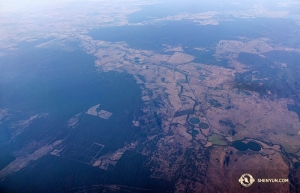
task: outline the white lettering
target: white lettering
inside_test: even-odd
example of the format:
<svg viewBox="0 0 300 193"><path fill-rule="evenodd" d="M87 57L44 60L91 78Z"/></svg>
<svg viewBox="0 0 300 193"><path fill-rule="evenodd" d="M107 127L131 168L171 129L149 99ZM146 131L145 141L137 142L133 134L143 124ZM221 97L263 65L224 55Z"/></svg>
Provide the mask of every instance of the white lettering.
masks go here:
<svg viewBox="0 0 300 193"><path fill-rule="evenodd" d="M257 182L260 183L266 183L264 182L269 183L282 183L289 182L289 180L287 179L257 179Z"/></svg>

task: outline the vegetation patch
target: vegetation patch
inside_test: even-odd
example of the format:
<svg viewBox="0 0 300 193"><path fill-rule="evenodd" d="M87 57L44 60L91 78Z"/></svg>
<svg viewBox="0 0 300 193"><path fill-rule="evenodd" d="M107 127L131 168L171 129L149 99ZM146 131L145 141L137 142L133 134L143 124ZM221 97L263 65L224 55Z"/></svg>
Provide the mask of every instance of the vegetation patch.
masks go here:
<svg viewBox="0 0 300 193"><path fill-rule="evenodd" d="M201 80L206 80L206 77L201 75L201 77L200 75L198 79Z"/></svg>
<svg viewBox="0 0 300 193"><path fill-rule="evenodd" d="M216 134L212 134L212 135L208 137L208 141L212 143L212 144L225 146L226 144L227 146L227 143L221 135Z"/></svg>

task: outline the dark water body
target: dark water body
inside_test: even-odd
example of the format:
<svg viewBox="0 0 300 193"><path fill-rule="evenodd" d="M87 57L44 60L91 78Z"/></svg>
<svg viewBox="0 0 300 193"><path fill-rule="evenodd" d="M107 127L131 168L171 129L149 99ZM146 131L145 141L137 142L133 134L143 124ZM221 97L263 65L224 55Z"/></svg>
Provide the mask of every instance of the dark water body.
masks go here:
<svg viewBox="0 0 300 193"><path fill-rule="evenodd" d="M194 117L189 119L190 123L195 124L201 123L199 122L201 121L197 118Z"/></svg>
<svg viewBox="0 0 300 193"><path fill-rule="evenodd" d="M195 136L199 134L199 131L195 130L192 130L192 135Z"/></svg>
<svg viewBox="0 0 300 193"><path fill-rule="evenodd" d="M131 114L138 113L142 103L139 98L140 94L140 90L131 76L114 72L102 73L97 72L94 66L94 57L88 55L78 50L70 53L66 52L28 47L27 49L21 50L14 55L0 58L2 65L0 71L0 108L7 108L13 116L13 119L4 124L5 130L0 132L7 137L1 140L3 141L10 137L8 129L14 121L27 119L31 116L44 113L49 114L44 118L40 118L33 122L27 130L18 136L19 145L25 143L29 140L40 140L50 130L57 127L62 123L76 114L84 111L98 103L102 104L109 111L115 113L115 118L119 115L118 111L124 111L126 108ZM126 125L123 130L128 127L128 116L123 112L125 119L122 125Z"/></svg>
<svg viewBox="0 0 300 193"><path fill-rule="evenodd" d="M299 63L298 62L300 59L300 53L293 52L279 51L270 51L272 52L265 53L266 59L254 54L243 53L239 54L238 61L251 67L250 71L240 74L236 72L235 80L238 84L237 83L237 87L244 90L249 90L258 92L262 95L266 95L268 90L275 94L280 98L291 98L297 101L299 101L296 95L299 93L300 89ZM286 63L287 67L282 67L280 63ZM252 80L253 75L258 79L262 80ZM258 71L258 73L251 73L254 71ZM267 80L263 80L263 78L267 78ZM262 83L264 85L259 85Z"/></svg>
<svg viewBox="0 0 300 193"><path fill-rule="evenodd" d="M145 83L146 81L145 77L139 74L135 75L143 82Z"/></svg>
<svg viewBox="0 0 300 193"><path fill-rule="evenodd" d="M214 56L216 46L220 40L238 40L238 37L246 37L250 39L265 37L272 39L273 43L279 45L295 47L300 47L300 36L298 39L298 35L300 32L300 28L292 19L272 19L262 18L244 19L232 18L232 21L226 21L222 22L218 25L208 25L202 26L187 20L177 21L167 21L149 25L135 26L131 25L93 29L89 31L88 35L95 39L111 42L119 42L124 41L131 47L137 49L151 50L165 54L173 54L164 52L165 47L161 44L165 44L173 46L181 45L186 53L195 57L193 62L222 66L228 68L233 68L228 65L228 61L224 59L218 61ZM197 47L205 47L206 51L200 51L193 49ZM291 30L282 30L282 25Z"/></svg>
<svg viewBox="0 0 300 193"><path fill-rule="evenodd" d="M248 148L247 144L246 144L241 141L235 141L232 143L233 147L235 147L237 150L242 151L246 151Z"/></svg>
<svg viewBox="0 0 300 193"><path fill-rule="evenodd" d="M0 182L0 190L6 190L3 192L60 192L63 190L67 190L79 186L97 184L98 181L100 181L101 177L104 173L100 170L96 170L93 167L57 157L55 156L48 155L43 157L35 163L35 167L27 167L13 175L6 177L5 180Z"/></svg>
<svg viewBox="0 0 300 193"><path fill-rule="evenodd" d="M247 146L250 150L255 151L260 151L261 149L261 148L260 144L259 144L255 142L251 141L247 143Z"/></svg>
<svg viewBox="0 0 300 193"><path fill-rule="evenodd" d="M228 166L228 165L230 161L230 157L228 156L226 156L224 161L223 164L224 166Z"/></svg>
<svg viewBox="0 0 300 193"><path fill-rule="evenodd" d="M294 166L296 169L300 169L300 162L296 162L295 161Z"/></svg>
<svg viewBox="0 0 300 193"><path fill-rule="evenodd" d="M124 41L132 47L138 49L142 49L158 51L163 51L164 47L161 44L167 44L173 46L178 45L182 45L186 52L196 57L196 61L201 60L201 58L214 61L218 65L226 61L216 61L213 56L216 44L221 40L235 40L242 36L251 39L265 37L272 39L275 44L295 47L299 47L300 37L296 36L300 32L300 28L292 19L274 19L262 18L244 19L232 18L233 21L220 22L220 25L198 25L190 21L183 20L181 21L167 21L150 25L134 26L127 25L123 26L112 27L93 29L89 31L88 35L95 39L103 40L111 42L117 42ZM208 49L208 51L196 51L192 49L195 47L204 47ZM291 30L282 30L282 26L286 26L286 28Z"/></svg>
<svg viewBox="0 0 300 193"><path fill-rule="evenodd" d="M0 182L0 191L7 192L25 192L23 193L40 192L75 192L84 191L91 192L102 192L101 189L95 189L95 185L115 184L134 187L138 188L151 189L155 192L157 192L169 183L162 180L157 180L148 178L150 173L149 169L143 165L145 158L141 155L131 151L126 151L123 156L112 170L107 171L103 170L73 161L50 155L44 156L40 160L36 161L34 167L27 167L13 175L6 177L5 180ZM143 191L131 189L134 192L145 192ZM121 192L128 192L126 191L121 189Z"/></svg>
<svg viewBox="0 0 300 193"><path fill-rule="evenodd" d="M208 11L224 11L225 9L234 10L245 10L251 8L253 2L248 2L244 1L240 4L229 4L233 2L229 0L225 0L221 1L220 0L210 1L204 1L206 2L200 1L190 0L182 1L178 0L172 1L168 0L156 4L150 5L142 6L140 10L129 15L128 14L127 20L132 23L143 22L154 18L158 18L175 15L181 13L196 13Z"/></svg>
<svg viewBox="0 0 300 193"><path fill-rule="evenodd" d="M10 153L25 146L32 140L48 143L60 139L67 138L63 143L68 147L83 146L75 150L79 152L95 142L104 145L100 155L117 150L141 135L141 128L131 126L133 118L140 115L143 104L140 98L141 90L131 75L115 72L97 72L94 66L95 58L84 53L78 48L71 52L66 52L55 49L38 49L33 47L34 43L28 44L20 45L20 50L10 55L0 58L0 108L7 108L12 116L2 122L0 133L0 147L6 149L1 149L0 158L0 168L4 167L15 158ZM149 173L141 169L143 159L137 158L141 155L134 153L129 160L126 156L121 158L123 170L134 171L138 170L139 173L130 173L122 174L121 168L117 167L111 174L105 172L100 169L78 162L82 157L69 157L77 161L48 155L34 162L34 164L8 177L0 183L0 191L4 189L15 192L56 192L79 186L102 184L107 182L127 185L129 184L136 187L150 187L154 190L156 186L148 184L154 182L148 179ZM81 116L78 126L73 129L67 128L67 121L76 114L83 112L96 104L100 104L100 108L113 113L109 119L103 119L85 114ZM21 120L25 120L32 116L43 113L48 114L44 117L35 119L23 132L12 140L12 125ZM121 173L121 177L113 176ZM89 152L84 156L90 156ZM134 167L129 163L135 163Z"/></svg>
<svg viewBox="0 0 300 193"><path fill-rule="evenodd" d="M298 116L298 120L300 121L300 106L296 105L293 105L289 104L287 106L289 111L291 111L296 112Z"/></svg>
<svg viewBox="0 0 300 193"><path fill-rule="evenodd" d="M211 46L212 47L208 48L212 50L199 51L192 48L186 47L188 48L183 48L184 52L191 55L195 57L194 61L192 62L199 63L213 65L219 66L223 66L227 68L233 68L227 65L228 60L226 59L220 59L216 60L215 56L214 58L215 51L214 47L217 43L216 41L214 44L213 42Z"/></svg>
<svg viewBox="0 0 300 193"><path fill-rule="evenodd" d="M209 125L206 123L200 122L202 123L199 123L200 130L201 129L205 129L209 128Z"/></svg>
<svg viewBox="0 0 300 193"><path fill-rule="evenodd" d="M0 152L0 170L1 170L6 167L9 163L15 160L15 158L11 153L9 150L9 148L2 146L0 146L1 151Z"/></svg>
<svg viewBox="0 0 300 193"><path fill-rule="evenodd" d="M148 178L151 173L148 167L143 164L147 158L143 156L132 151L126 151L122 157L110 173L112 178L116 181L119 181L121 185L126 185L134 187L139 187L147 189L151 189L155 192L164 192L164 187L167 187L169 184L169 182L163 180L159 180Z"/></svg>
<svg viewBox="0 0 300 193"><path fill-rule="evenodd" d="M260 151L261 149L261 145L253 141L251 141L246 144L244 142L240 141L235 141L231 144L238 150L241 151L245 151L249 149L253 151Z"/></svg>

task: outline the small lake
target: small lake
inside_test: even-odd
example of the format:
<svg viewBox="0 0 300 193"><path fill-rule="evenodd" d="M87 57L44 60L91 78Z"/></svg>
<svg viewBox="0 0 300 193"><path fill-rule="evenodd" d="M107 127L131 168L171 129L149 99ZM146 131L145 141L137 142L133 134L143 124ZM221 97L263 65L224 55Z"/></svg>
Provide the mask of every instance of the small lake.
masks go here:
<svg viewBox="0 0 300 193"><path fill-rule="evenodd" d="M235 148L240 151L246 151L248 148L247 144L243 143L245 142L239 141L234 141L232 144L234 148Z"/></svg>
<svg viewBox="0 0 300 193"><path fill-rule="evenodd" d="M198 118L192 117L194 118L190 118L189 121L189 122L193 124L197 124L201 122L200 121Z"/></svg>
<svg viewBox="0 0 300 193"><path fill-rule="evenodd" d="M256 142L252 141L251 141L247 143L247 146L250 150L255 151L260 151L262 149L260 144Z"/></svg>

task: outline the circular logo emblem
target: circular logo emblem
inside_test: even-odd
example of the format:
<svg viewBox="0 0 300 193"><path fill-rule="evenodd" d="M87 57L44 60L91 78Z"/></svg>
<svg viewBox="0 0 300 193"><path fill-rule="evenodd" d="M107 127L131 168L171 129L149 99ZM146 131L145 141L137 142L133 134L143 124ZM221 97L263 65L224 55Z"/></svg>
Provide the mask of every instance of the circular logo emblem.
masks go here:
<svg viewBox="0 0 300 193"><path fill-rule="evenodd" d="M240 184L245 187L248 187L252 185L255 181L255 179L250 174L246 173L247 174L243 174L239 179Z"/></svg>

